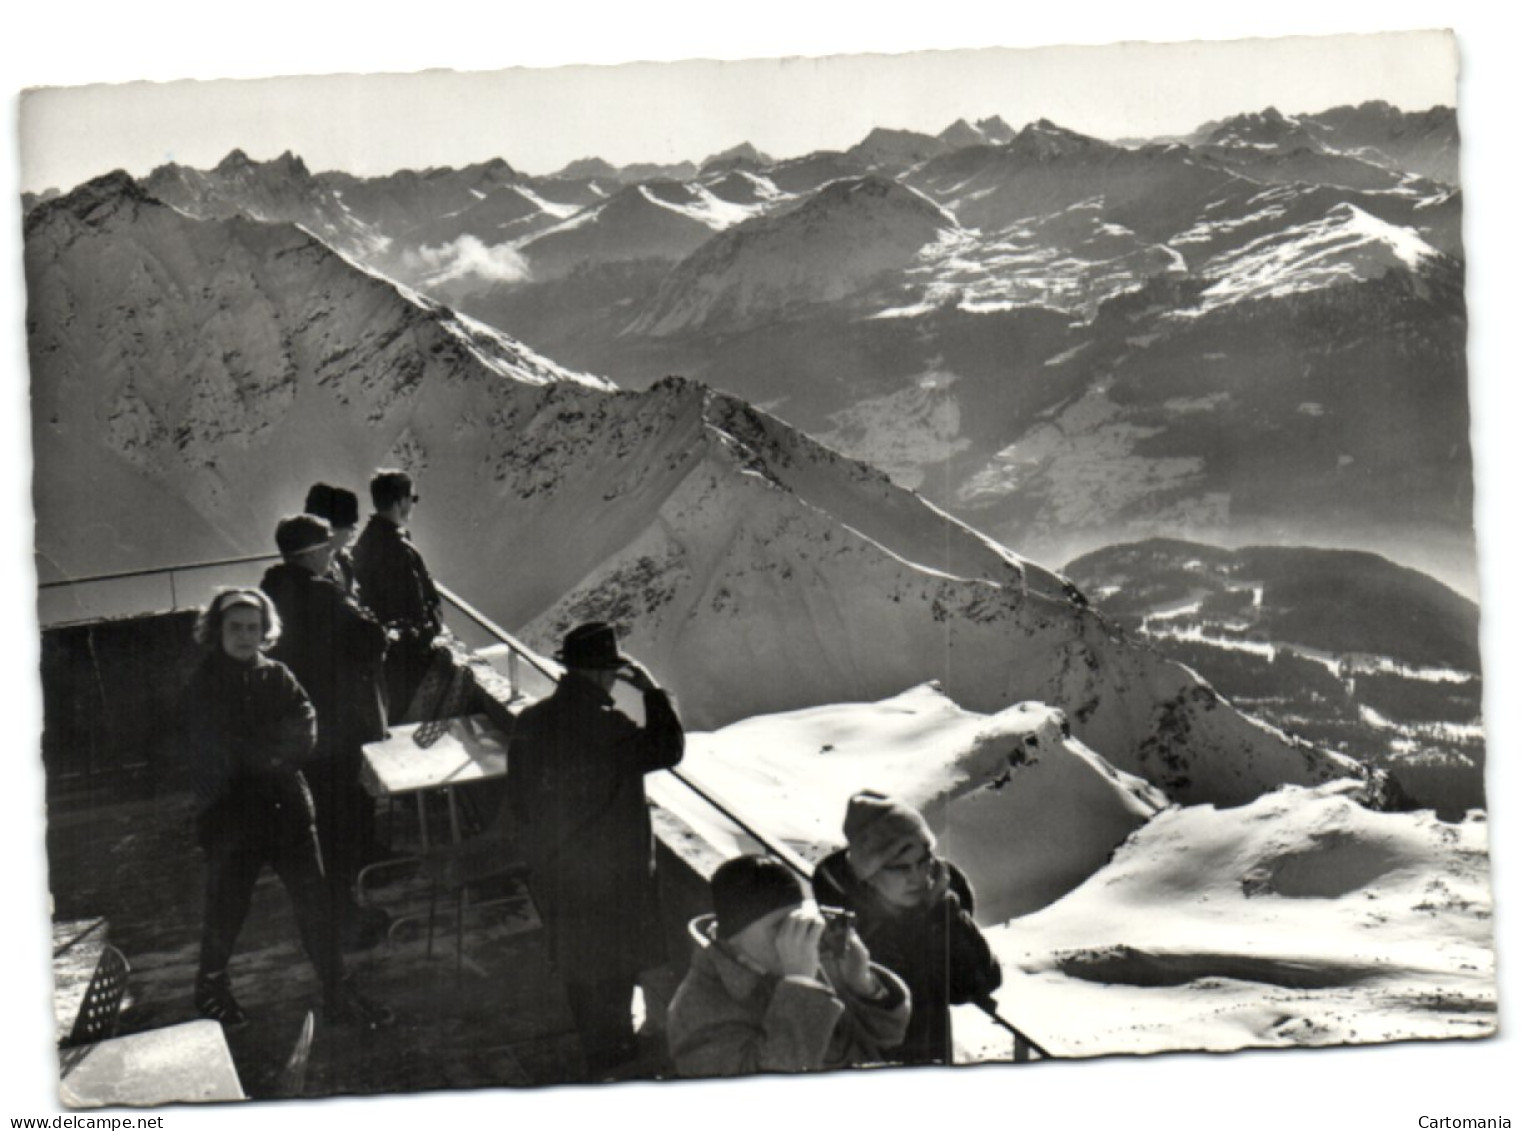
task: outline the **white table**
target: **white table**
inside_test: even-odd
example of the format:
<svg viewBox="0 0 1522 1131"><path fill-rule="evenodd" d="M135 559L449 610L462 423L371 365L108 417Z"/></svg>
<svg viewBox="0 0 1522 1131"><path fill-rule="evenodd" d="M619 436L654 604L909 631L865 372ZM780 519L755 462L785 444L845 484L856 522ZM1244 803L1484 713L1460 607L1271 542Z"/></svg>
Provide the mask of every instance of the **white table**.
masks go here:
<svg viewBox="0 0 1522 1131"><path fill-rule="evenodd" d="M210 1020L199 1020L107 1040L61 1053L60 1095L68 1107L135 1106L246 1100L221 1024Z"/></svg>
<svg viewBox="0 0 1522 1131"><path fill-rule="evenodd" d="M365 745L361 780L368 793L375 798L393 798L410 794L416 796L423 851L431 848L424 794L441 790L447 798L452 844L462 840L454 791L455 786L506 776L507 768L507 738L483 713L436 722L395 726L387 740ZM432 743L422 747L414 740L418 730L442 731Z"/></svg>

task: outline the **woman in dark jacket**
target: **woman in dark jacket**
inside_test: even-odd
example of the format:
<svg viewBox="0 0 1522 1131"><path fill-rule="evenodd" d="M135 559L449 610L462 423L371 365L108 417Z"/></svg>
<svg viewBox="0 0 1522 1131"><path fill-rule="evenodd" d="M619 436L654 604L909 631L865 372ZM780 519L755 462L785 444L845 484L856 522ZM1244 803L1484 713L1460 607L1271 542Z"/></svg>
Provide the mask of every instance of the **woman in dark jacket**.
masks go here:
<svg viewBox="0 0 1522 1131"><path fill-rule="evenodd" d="M887 1055L905 1064L948 1064L953 1062L949 1005L983 1000L1002 983L1002 971L973 919L974 901L971 885L957 867L934 855L935 838L920 813L876 792L864 791L850 799L844 826L848 847L823 859L813 877L814 898L822 905L843 908L857 914L855 928L875 960L899 975L911 991L912 1013L904 1042Z"/></svg>
<svg viewBox="0 0 1522 1131"><path fill-rule="evenodd" d="M184 736L192 763L192 784L199 807L196 836L206 858L205 915L194 1006L201 1015L235 1028L247 1019L232 993L227 967L248 911L257 879L266 863L275 869L291 898L302 943L322 983L327 1020L373 1028L390 1022L389 1011L365 1001L347 984L330 912L311 796L299 767L315 747L315 715L306 695L288 669L263 654L279 635L280 623L271 601L256 589L231 589L217 593L197 622L196 638L206 655L186 687L182 703Z"/></svg>

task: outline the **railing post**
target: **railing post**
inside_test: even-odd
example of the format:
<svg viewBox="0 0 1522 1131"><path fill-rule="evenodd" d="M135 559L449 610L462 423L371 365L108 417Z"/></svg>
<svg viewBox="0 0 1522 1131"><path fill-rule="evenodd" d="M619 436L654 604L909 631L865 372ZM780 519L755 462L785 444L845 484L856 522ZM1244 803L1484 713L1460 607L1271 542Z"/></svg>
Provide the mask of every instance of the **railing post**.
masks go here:
<svg viewBox="0 0 1522 1131"><path fill-rule="evenodd" d="M519 670L520 656L516 649L510 647L508 654L508 677L511 700L517 700L520 696L520 674Z"/></svg>

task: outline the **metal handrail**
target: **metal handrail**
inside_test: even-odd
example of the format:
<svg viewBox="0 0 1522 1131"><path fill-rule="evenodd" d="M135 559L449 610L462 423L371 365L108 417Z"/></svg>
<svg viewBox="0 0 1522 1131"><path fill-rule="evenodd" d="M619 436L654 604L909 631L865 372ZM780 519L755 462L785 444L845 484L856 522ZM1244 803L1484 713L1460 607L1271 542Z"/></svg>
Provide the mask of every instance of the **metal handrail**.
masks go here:
<svg viewBox="0 0 1522 1131"><path fill-rule="evenodd" d="M509 682L513 697L517 697L519 689L518 666L520 659L526 659L533 668L552 682L558 682L559 675L540 664L533 652L514 636L447 587L436 582L436 587L442 596L469 618L508 647L509 651Z"/></svg>
<svg viewBox="0 0 1522 1131"><path fill-rule="evenodd" d="M522 658L551 683L558 683L561 675L541 664L532 651L504 628L445 586L435 583L440 595L467 617L509 649L509 685L514 698L519 694L518 663ZM39 590L51 590L92 583L165 575L171 579L171 608L178 608L173 582L174 574L279 560L280 555L267 553L202 562L186 563L86 576L39 584ZM722 801L712 795L686 775L675 769L667 769L666 773L687 788L805 881L811 881L812 872L808 862L787 846L774 843ZM1032 1054L1051 1060L1051 1055L1039 1044L998 1013L991 998L974 1003L992 1020L1015 1038L1015 1062L1027 1062Z"/></svg>
<svg viewBox="0 0 1522 1131"><path fill-rule="evenodd" d="M133 570L83 576L48 582L39 582L38 589L42 591L100 582L170 574L279 560L281 555L277 553L262 554L190 563L180 563L164 566L149 567Z"/></svg>

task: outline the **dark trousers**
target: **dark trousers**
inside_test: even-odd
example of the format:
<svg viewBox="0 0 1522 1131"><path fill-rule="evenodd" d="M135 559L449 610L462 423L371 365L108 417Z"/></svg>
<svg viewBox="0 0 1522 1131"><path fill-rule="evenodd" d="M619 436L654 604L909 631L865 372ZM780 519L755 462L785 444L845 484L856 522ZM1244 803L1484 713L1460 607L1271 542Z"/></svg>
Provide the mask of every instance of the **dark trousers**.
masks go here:
<svg viewBox="0 0 1522 1131"><path fill-rule="evenodd" d="M233 815L224 806L221 815L229 819L203 821L202 844L206 861L204 918L199 973L208 976L225 972L250 907L255 884L266 863L275 870L291 899L302 944L326 991L332 992L343 978L343 966L330 905L330 894L316 835L307 814L296 813L291 802L261 802Z"/></svg>
<svg viewBox="0 0 1522 1131"><path fill-rule="evenodd" d="M326 759L303 771L309 784L316 811L317 833L331 894L331 903L335 918L341 925L355 920L359 912L352 891L359 871L373 856L376 837L374 803L358 780L361 751L356 747Z"/></svg>
<svg viewBox="0 0 1522 1131"><path fill-rule="evenodd" d="M581 1040L589 1071L595 1075L630 1059L634 1053L635 1034L630 1010L637 976L629 974L595 981L566 981L565 985L570 1006Z"/></svg>
<svg viewBox="0 0 1522 1131"><path fill-rule="evenodd" d="M418 692L422 687L432 666L434 655L431 643L419 644L400 641L392 645L385 658L384 670L388 725L398 725L410 721L420 721L411 710Z"/></svg>

